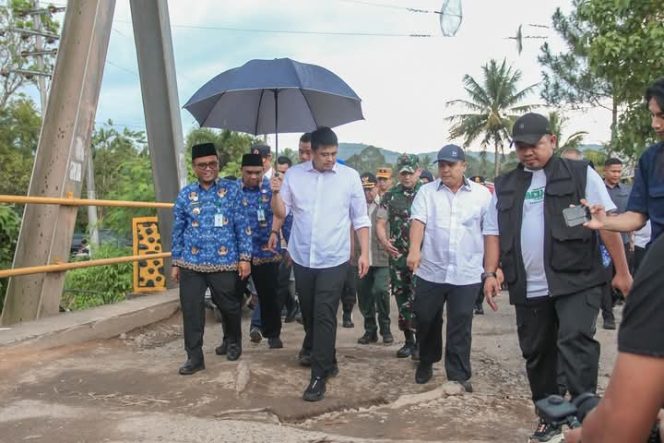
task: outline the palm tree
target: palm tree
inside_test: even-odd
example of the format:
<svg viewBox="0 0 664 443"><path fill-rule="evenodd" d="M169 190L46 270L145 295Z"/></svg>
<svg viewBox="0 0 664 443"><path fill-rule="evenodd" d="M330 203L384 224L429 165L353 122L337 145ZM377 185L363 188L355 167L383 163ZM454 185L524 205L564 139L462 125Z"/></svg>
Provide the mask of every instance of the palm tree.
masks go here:
<svg viewBox="0 0 664 443"><path fill-rule="evenodd" d="M548 117L552 133L555 135L558 141L558 150L561 151L567 149L577 149L583 140L584 136L589 133L585 131L578 131L568 136L564 142L562 134L565 126L569 118L555 111L549 113Z"/></svg>
<svg viewBox="0 0 664 443"><path fill-rule="evenodd" d="M517 85L521 78L521 73L518 69L514 69L504 60L500 64L493 59L482 67L483 77L481 84L468 74L463 77L464 88L469 96L468 100L461 99L449 101L447 105L463 105L470 112L451 116L445 119L454 123L450 130L450 138L464 137L464 147L467 147L477 139L481 137L481 146L485 152L488 145L492 145L494 149L494 175L498 175L500 171L500 160L499 155L503 153L504 145L509 142L509 131L514 121L522 114L532 109L536 105L525 105L519 104L528 94L532 92L536 85L532 85L517 91Z"/></svg>

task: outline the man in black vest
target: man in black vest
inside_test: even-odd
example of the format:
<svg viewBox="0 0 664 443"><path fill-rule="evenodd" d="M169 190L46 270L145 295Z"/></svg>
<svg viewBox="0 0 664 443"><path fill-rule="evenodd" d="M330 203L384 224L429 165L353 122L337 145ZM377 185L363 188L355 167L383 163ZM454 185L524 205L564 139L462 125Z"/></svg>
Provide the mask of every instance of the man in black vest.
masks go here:
<svg viewBox="0 0 664 443"><path fill-rule="evenodd" d="M558 393L557 378L558 358L571 396L596 391L600 345L594 338L603 289L606 279L600 256L598 235L580 225L567 227L562 212L571 205L579 205L581 199L602 204L610 210L615 208L599 175L584 161L562 159L553 155L556 141L546 118L540 114L529 113L518 119L513 126L512 137L520 163L516 169L496 178L495 192L485 227L485 271L483 275L485 297L490 307L497 311L496 298L501 290L495 274L500 263L509 289L510 303L515 305L518 337L526 366L533 401ZM600 230L600 236L615 262L616 272L612 284L625 293L629 292L631 280L620 236L616 233ZM536 441L548 441L561 430L541 421L532 437Z"/></svg>

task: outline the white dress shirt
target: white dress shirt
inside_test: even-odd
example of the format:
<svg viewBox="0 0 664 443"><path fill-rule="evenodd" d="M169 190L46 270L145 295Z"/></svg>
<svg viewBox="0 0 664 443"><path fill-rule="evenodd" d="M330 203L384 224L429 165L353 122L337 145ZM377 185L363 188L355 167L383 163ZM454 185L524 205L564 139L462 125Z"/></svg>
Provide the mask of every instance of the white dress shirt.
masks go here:
<svg viewBox="0 0 664 443"><path fill-rule="evenodd" d="M274 168L270 167L270 169L266 172L265 172L263 176L264 180L266 177L269 181L270 180L273 178L274 174Z"/></svg>
<svg viewBox="0 0 664 443"><path fill-rule="evenodd" d="M289 168L285 175L280 194L288 210L293 212L293 223L288 250L293 261L301 266L318 269L334 267L350 260L350 227L356 230L371 226L367 211L367 205L359 174L353 169L337 163L331 171L319 172L313 166L312 162L308 161Z"/></svg>
<svg viewBox="0 0 664 443"><path fill-rule="evenodd" d="M486 187L466 180L459 190L454 193L438 179L421 187L414 200L411 209L411 220L418 220L425 224L424 237L421 252L421 263L416 272L417 276L429 282L444 284L465 285L480 283L483 270L484 247L482 231L482 226L487 216L492 195Z"/></svg>

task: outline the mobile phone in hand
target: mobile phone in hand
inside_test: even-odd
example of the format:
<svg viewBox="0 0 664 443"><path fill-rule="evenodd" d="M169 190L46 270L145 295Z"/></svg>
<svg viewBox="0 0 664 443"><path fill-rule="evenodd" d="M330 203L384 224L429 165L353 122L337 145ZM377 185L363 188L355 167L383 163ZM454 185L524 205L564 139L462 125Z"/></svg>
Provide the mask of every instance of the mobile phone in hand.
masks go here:
<svg viewBox="0 0 664 443"><path fill-rule="evenodd" d="M567 208L562 211L565 222L568 227L572 227L576 226L581 225L591 220L591 216L590 209L586 206L580 205Z"/></svg>

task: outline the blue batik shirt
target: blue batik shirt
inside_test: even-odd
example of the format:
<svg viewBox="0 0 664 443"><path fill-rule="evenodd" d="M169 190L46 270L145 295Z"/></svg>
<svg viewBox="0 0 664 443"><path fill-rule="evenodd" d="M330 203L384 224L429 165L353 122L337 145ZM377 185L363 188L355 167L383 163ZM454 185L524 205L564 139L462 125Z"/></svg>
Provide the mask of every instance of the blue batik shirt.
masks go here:
<svg viewBox="0 0 664 443"><path fill-rule="evenodd" d="M180 192L174 205L174 222L172 238L172 264L176 266L201 272L237 271L239 260L250 261L252 254L252 231L242 203L242 192L237 182L223 179L218 179L207 191L197 182L184 187Z"/></svg>
<svg viewBox="0 0 664 443"><path fill-rule="evenodd" d="M281 260L281 254L273 252L268 249L268 242L272 228L273 212L271 208L271 203L272 193L269 180L264 178L260 186L252 188L245 187L240 180L239 183L242 190L242 196L241 203L245 211L250 226L252 231L252 265L258 265L265 263L277 262Z"/></svg>

